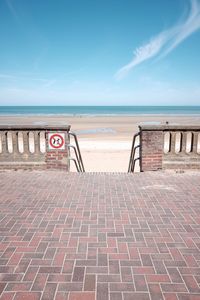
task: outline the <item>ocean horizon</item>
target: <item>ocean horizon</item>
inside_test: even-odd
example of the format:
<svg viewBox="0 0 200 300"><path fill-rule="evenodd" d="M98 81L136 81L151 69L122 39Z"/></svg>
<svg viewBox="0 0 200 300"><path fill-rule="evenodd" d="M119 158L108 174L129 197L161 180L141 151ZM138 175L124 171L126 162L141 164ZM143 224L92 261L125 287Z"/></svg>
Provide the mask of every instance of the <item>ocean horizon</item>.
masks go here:
<svg viewBox="0 0 200 300"><path fill-rule="evenodd" d="M32 116L39 115L56 115L79 116L120 116L127 115L125 116L144 115L200 115L200 106L0 106L0 116L17 116L34 115Z"/></svg>

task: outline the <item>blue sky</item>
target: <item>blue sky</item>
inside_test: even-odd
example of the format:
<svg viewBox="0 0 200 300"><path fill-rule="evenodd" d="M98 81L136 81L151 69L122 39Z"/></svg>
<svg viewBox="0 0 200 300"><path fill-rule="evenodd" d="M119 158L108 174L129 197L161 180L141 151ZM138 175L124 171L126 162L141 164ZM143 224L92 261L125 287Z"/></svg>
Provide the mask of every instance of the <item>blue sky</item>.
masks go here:
<svg viewBox="0 0 200 300"><path fill-rule="evenodd" d="M164 105L200 105L200 0L58 0L0 0L0 105Z"/></svg>

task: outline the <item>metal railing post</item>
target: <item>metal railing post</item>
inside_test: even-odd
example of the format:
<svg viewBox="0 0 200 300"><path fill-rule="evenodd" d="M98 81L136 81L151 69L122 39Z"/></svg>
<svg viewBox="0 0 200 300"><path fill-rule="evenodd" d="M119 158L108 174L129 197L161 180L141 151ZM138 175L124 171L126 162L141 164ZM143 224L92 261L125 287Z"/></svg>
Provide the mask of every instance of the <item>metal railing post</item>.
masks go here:
<svg viewBox="0 0 200 300"><path fill-rule="evenodd" d="M80 149L77 137L75 133L69 132L69 136L73 136L75 142L75 146L70 144L69 143L68 148L72 148L74 151L76 158L77 159L70 158L70 160L73 160L76 166L77 165L79 167L79 171L81 172L85 172L85 170L82 158Z"/></svg>
<svg viewBox="0 0 200 300"><path fill-rule="evenodd" d="M139 140L139 145L135 146L136 138L139 137L140 137L140 132L136 133L133 137L133 139L132 144L130 157L128 169L128 173L133 172L134 172L135 168L135 163L138 159L140 163L140 155L139 153L139 157L135 158L136 151L139 147L140 150L140 142ZM141 169L141 164L140 166L140 171Z"/></svg>

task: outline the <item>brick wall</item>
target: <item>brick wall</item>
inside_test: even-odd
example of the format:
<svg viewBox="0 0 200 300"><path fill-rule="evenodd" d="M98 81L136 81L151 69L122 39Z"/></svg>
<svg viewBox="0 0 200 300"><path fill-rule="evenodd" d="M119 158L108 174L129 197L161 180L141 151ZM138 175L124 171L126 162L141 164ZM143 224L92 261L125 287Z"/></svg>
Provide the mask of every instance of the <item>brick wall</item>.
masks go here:
<svg viewBox="0 0 200 300"><path fill-rule="evenodd" d="M141 163L141 171L149 171L162 169L163 146L163 132L161 131L141 131L141 146L142 144L141 151L141 158L142 156Z"/></svg>
<svg viewBox="0 0 200 300"><path fill-rule="evenodd" d="M1 125L0 128L0 169L43 169L52 169L63 170L69 171L69 162L68 158L69 154L68 146L69 142L69 138L68 133L70 129L70 125L54 126L36 126L32 125L28 126L20 125L5 126ZM49 133L61 133L65 138L65 142L64 149L50 149L49 144ZM41 137L41 133L45 134L45 140L46 148L45 152L42 152L40 147ZM30 152L30 133L32 133L34 137L34 152ZM19 133L22 133L23 137L23 141L21 142L23 145L23 153L19 149ZM11 152L8 151L9 145L12 140L13 148Z"/></svg>
<svg viewBox="0 0 200 300"><path fill-rule="evenodd" d="M49 145L48 134L51 133L52 133L52 131L46 133L46 153L45 158L46 168L49 169L58 169L65 170L69 171L69 166L68 155L69 157L68 150L69 138L67 132L65 132L65 149L63 150L56 150L49 149Z"/></svg>
<svg viewBox="0 0 200 300"><path fill-rule="evenodd" d="M143 125L139 127L140 129L140 142L141 146L140 150L141 164L141 171L151 171L163 169L200 169L200 126L180 125ZM169 144L169 149L166 153L164 150L164 142L166 145L165 136L167 133L170 137L168 142ZM191 144L190 151L187 151L188 144ZM188 133L191 136L188 140ZM179 151L176 150L177 146L178 146ZM179 134L179 140L177 137Z"/></svg>

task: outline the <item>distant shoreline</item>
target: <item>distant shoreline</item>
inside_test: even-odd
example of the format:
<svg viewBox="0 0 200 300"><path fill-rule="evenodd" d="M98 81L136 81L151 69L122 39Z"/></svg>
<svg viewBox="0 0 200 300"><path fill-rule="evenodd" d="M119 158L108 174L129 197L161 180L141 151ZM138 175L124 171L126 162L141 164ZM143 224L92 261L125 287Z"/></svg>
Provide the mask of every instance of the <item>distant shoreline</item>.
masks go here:
<svg viewBox="0 0 200 300"><path fill-rule="evenodd" d="M126 113L110 114L102 113L90 114L78 113L80 114L60 113L16 113L4 114L0 112L0 117L24 117L28 116L33 117L56 117L60 118L65 117L164 117L169 116L176 117L199 116L200 116L200 112L176 113L178 112L170 113Z"/></svg>
<svg viewBox="0 0 200 300"><path fill-rule="evenodd" d="M110 117L157 117L164 117L168 116L175 117L183 117L192 116L199 117L200 115L200 113L183 113L185 114L179 113L150 113L144 114L140 113L134 114L122 114L124 113L118 114L58 114L60 113L48 114L43 113L39 114L28 113L18 114L1 114L1 111L0 114L0 118L3 117L24 117L28 116L33 117L61 117L59 118L66 117L74 117L78 118L85 117Z"/></svg>
<svg viewBox="0 0 200 300"><path fill-rule="evenodd" d="M135 117L142 116L140 117L154 116L158 116L162 117L169 116L200 116L200 106L0 106L0 116L5 116L9 117L16 116L30 116L35 117L39 116L58 117L121 117Z"/></svg>

